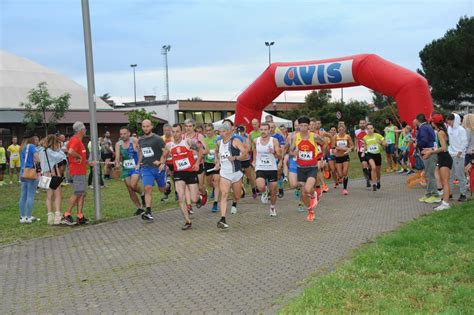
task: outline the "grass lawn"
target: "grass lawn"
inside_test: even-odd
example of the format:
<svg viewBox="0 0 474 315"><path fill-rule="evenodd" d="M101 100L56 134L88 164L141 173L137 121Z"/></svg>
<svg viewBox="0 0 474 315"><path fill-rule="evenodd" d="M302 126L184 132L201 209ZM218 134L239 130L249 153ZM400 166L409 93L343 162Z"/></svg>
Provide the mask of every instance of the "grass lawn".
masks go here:
<svg viewBox="0 0 474 315"><path fill-rule="evenodd" d="M379 237L374 243L367 244L356 250L353 257L331 273L321 276L316 275L308 280L309 287L288 304L281 309L280 313L302 314L319 313L390 313L394 314L423 313L474 314L474 201L472 200L449 210L429 215L407 224L398 230Z"/></svg>

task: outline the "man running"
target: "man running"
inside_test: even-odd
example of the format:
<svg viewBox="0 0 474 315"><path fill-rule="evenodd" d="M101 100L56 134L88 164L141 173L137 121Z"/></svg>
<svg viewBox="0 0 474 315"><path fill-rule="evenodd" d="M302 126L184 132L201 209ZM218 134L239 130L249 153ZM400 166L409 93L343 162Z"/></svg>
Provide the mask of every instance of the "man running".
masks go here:
<svg viewBox="0 0 474 315"><path fill-rule="evenodd" d="M20 172L20 145L18 145L18 138L16 137L12 137L12 144L11 144L7 147L7 151L9 155L9 184L13 184L13 174L16 169L16 171L17 181L20 182L19 174Z"/></svg>
<svg viewBox="0 0 474 315"><path fill-rule="evenodd" d="M302 200L308 211L307 220L311 222L314 220L314 210L318 202L315 194L314 187L316 183L317 174L318 170L317 167L318 145L314 133L309 132L309 125L310 121L308 117L302 117L298 119L300 131L295 133L290 151L291 151L292 155L296 157L297 167L297 173L298 185L302 187Z"/></svg>
<svg viewBox="0 0 474 315"><path fill-rule="evenodd" d="M367 134L363 137L364 147L364 151L362 154L363 156L369 164L371 169L371 175L372 185L373 191L377 191L381 187L380 183L381 171L382 158L381 153L386 144L384 137L379 134L374 132L374 128L373 124L369 123L366 127Z"/></svg>
<svg viewBox="0 0 474 315"><path fill-rule="evenodd" d="M275 207L277 197L276 188L277 190L278 172L278 159L281 159L281 154L282 152L278 141L275 137L270 137L270 127L268 123L263 123L260 128L261 130L261 136L256 139L254 143L255 153L253 157L253 163L256 173L256 181L258 190L261 192L267 191L266 182L268 182L270 194L270 216L274 217L277 215Z"/></svg>
<svg viewBox="0 0 474 315"><path fill-rule="evenodd" d="M172 141L173 140L172 133L172 128L170 124L164 124L163 129L163 133L162 138L165 143L165 145ZM167 172L168 175L172 176L173 171L173 167L172 158L169 154L166 160ZM160 201L165 202L169 200L169 193L171 193L171 189L169 190L164 192L164 196ZM175 191L175 198L176 202L178 200L178 196L176 190ZM171 188L171 183L170 186Z"/></svg>
<svg viewBox="0 0 474 315"><path fill-rule="evenodd" d="M251 161L251 157L250 153L252 144L251 143L249 136L245 131L245 127L241 125L237 127L237 132L247 149L247 154L246 159L244 159L241 163L242 169L251 187L252 191L252 195L256 198L256 194L253 193L256 191L255 177L254 179L253 175ZM245 190L243 187L242 192L243 193L242 198L245 197Z"/></svg>
<svg viewBox="0 0 474 315"><path fill-rule="evenodd" d="M365 119L360 119L359 124L359 128L355 132L356 144L356 148L359 159L361 163L363 174L366 180L366 187L370 189L370 173L369 166L364 153L365 148L363 139L367 133L366 130L367 123Z"/></svg>
<svg viewBox="0 0 474 315"><path fill-rule="evenodd" d="M198 198L198 182L197 173L199 166L195 158L196 154L201 159L201 154L197 144L193 140L183 139L182 132L182 128L180 124L174 124L172 128L173 140L167 144L160 161L160 170L164 170L164 160L171 154L174 171L173 174L176 190L178 193L179 205L185 220L182 230L188 230L193 226L189 216L188 208L186 202L186 188L190 191L192 202L197 202Z"/></svg>
<svg viewBox="0 0 474 315"><path fill-rule="evenodd" d="M256 138L260 137L261 136L260 129L260 124L259 120L254 118L251 123L252 125L253 130L249 133L250 142L252 145L249 149L252 156L253 156L254 152L253 144ZM252 189L252 195L253 199L257 199L257 189L255 188L256 189ZM255 171L252 165L252 177L255 178Z"/></svg>
<svg viewBox="0 0 474 315"><path fill-rule="evenodd" d="M159 191L163 193L167 188L169 191L170 187L166 183L166 170L163 166L160 170L161 161L160 162L165 144L161 137L153 133L153 126L151 120L145 119L142 123L143 136L139 138L139 158L137 168L141 166L141 176L145 192L145 199L146 211L140 216L144 220L150 222L154 220L151 210L152 204L152 190L156 181Z"/></svg>
<svg viewBox="0 0 474 315"><path fill-rule="evenodd" d="M138 167L138 140L135 138L130 138L130 130L126 127L121 127L120 131L120 141L117 142L115 146L116 157L115 162L115 166L117 167L121 166L121 178L123 179L131 200L134 203L136 207L135 215L140 215L145 212L143 208L145 205L145 196L141 188L138 184L140 177L140 172ZM141 196L141 204L137 194Z"/></svg>
<svg viewBox="0 0 474 315"><path fill-rule="evenodd" d="M217 228L226 229L229 227L226 221L227 198L231 187L234 193L234 199L230 213L237 213L237 203L241 196L242 184L241 180L243 175L241 167L241 161L245 159L247 154L246 146L233 134L233 123L229 120L225 120L219 129L222 139L217 141L216 164L216 169L220 169L220 193L221 191L220 204L221 218L217 224Z"/></svg>
<svg viewBox="0 0 474 315"><path fill-rule="evenodd" d="M204 156L204 168L207 180L208 185L212 190L211 198L214 198L213 205L211 211L215 213L218 211L218 200L220 192L219 189L219 171L215 169L216 151L217 136L214 132L214 128L211 122L204 126L205 135L204 140L207 149Z"/></svg>
<svg viewBox="0 0 474 315"><path fill-rule="evenodd" d="M271 137L276 138L278 141L280 148L282 152L282 155L284 155L286 151L285 139L282 134L276 132L276 126L274 122L269 122L270 129L270 133ZM283 176L282 178L283 170L283 159L281 158L278 162L278 198L283 198L284 194L283 183Z"/></svg>
<svg viewBox="0 0 474 315"><path fill-rule="evenodd" d="M338 175L338 177L343 179L343 188L342 195L348 195L348 171L350 162L349 153L354 146L351 137L346 133L346 129L345 124L340 124L338 128L338 133L334 137L332 143L333 149L335 153L336 163L336 168Z"/></svg>
<svg viewBox="0 0 474 315"><path fill-rule="evenodd" d="M205 184L204 162L202 159L203 153L207 150L205 145L204 138L202 134L196 132L195 129L196 123L194 119L188 119L184 120L185 134L184 138L188 140L194 141L198 146L201 154L201 158L197 160L199 166L198 175L200 196L197 205L198 208L207 204L207 192Z"/></svg>

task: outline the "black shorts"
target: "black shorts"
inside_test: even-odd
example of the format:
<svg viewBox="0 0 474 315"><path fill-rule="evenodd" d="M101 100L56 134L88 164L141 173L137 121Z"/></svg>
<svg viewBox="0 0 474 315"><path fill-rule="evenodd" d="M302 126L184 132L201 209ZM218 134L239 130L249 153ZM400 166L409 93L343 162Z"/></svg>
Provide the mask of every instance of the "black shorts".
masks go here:
<svg viewBox="0 0 474 315"><path fill-rule="evenodd" d="M175 182L180 181L184 181L186 185L193 184L197 184L198 182L197 172L179 171L177 171L173 173L173 177Z"/></svg>
<svg viewBox="0 0 474 315"><path fill-rule="evenodd" d="M349 162L350 160L349 155L345 155L340 157L336 156L335 159L336 163L339 164L346 162Z"/></svg>
<svg viewBox="0 0 474 315"><path fill-rule="evenodd" d="M219 172L218 170L214 170L209 172L208 171L215 168L215 164L213 163L206 163L205 161L204 165L204 169L206 173L206 176L210 176L214 175L219 174Z"/></svg>
<svg viewBox="0 0 474 315"><path fill-rule="evenodd" d="M297 170L297 181L300 182L306 182L308 178L312 177L316 179L317 177L317 173L318 169L315 165L315 167L298 167Z"/></svg>
<svg viewBox="0 0 474 315"><path fill-rule="evenodd" d="M251 166L250 160L243 160L245 161L241 161L241 168L244 169L245 169Z"/></svg>
<svg viewBox="0 0 474 315"><path fill-rule="evenodd" d="M256 178L263 178L269 182L277 182L278 180L278 171L276 170L259 170L257 171L256 172Z"/></svg>
<svg viewBox="0 0 474 315"><path fill-rule="evenodd" d="M370 153L366 153L365 156L367 161L372 160L374 160L375 165L377 166L381 166L382 162L382 157L380 153L376 154Z"/></svg>
<svg viewBox="0 0 474 315"><path fill-rule="evenodd" d="M204 165L202 162L199 166L199 170L197 172L198 176L199 175L204 172Z"/></svg>
<svg viewBox="0 0 474 315"><path fill-rule="evenodd" d="M169 163L166 164L166 165L171 173L172 172L174 171L174 164L172 163L167 164Z"/></svg>
<svg viewBox="0 0 474 315"><path fill-rule="evenodd" d="M103 153L102 152L101 157L104 162L107 158L108 159L112 160L113 156L113 154L111 153Z"/></svg>
<svg viewBox="0 0 474 315"><path fill-rule="evenodd" d="M452 166L453 162L452 158L448 152L441 152L437 154L438 160L437 164L439 168L444 167L448 167L446 168L452 169Z"/></svg>
<svg viewBox="0 0 474 315"><path fill-rule="evenodd" d="M361 163L363 162L367 162L368 160L367 161L367 157L366 153L363 157L362 154L362 152L358 152L358 156Z"/></svg>

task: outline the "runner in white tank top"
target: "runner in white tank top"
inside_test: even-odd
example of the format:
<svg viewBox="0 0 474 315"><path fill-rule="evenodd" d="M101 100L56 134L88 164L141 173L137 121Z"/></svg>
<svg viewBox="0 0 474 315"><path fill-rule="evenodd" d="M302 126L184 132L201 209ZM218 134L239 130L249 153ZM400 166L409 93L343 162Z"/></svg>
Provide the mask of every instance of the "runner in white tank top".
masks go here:
<svg viewBox="0 0 474 315"><path fill-rule="evenodd" d="M275 217L276 215L276 211L275 206L277 198L278 172L278 167L277 160L281 159L282 151L277 139L270 136L270 126L266 123L262 123L260 128L261 136L254 140L255 153L253 159L253 165L255 166L256 174L256 182L258 191L263 192L262 202L268 202L267 198L263 198L265 196L269 195L264 193L267 191L266 182L270 183L269 184L270 198L271 202L270 209L270 216Z"/></svg>

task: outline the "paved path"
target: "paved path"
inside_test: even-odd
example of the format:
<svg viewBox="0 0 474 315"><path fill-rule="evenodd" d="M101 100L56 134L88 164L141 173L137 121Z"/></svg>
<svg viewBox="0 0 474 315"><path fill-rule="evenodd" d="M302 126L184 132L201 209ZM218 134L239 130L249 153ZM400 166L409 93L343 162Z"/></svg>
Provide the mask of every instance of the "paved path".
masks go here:
<svg viewBox="0 0 474 315"><path fill-rule="evenodd" d="M297 212L297 203L290 190L277 204L278 218L269 218L267 206L248 198L241 202L238 214L227 217L230 230L222 231L216 228L218 214L211 214L208 205L195 213L192 231L180 231L182 219L178 209L155 214L155 224L145 224L138 217L85 228L63 236L38 239L0 248L0 305L1 313L174 313L241 313L274 312L278 306L301 289L305 278L316 271L329 270L336 263L350 254L351 250L385 232L397 228L400 224L432 211L431 206L417 202L422 190L404 190L404 176L391 175L383 178L382 190L375 193L367 191L361 181L351 181L349 196L342 196L339 191L332 190L325 195L317 210L317 222L305 222L306 214Z"/></svg>

